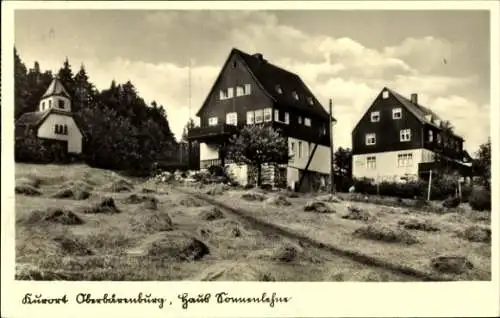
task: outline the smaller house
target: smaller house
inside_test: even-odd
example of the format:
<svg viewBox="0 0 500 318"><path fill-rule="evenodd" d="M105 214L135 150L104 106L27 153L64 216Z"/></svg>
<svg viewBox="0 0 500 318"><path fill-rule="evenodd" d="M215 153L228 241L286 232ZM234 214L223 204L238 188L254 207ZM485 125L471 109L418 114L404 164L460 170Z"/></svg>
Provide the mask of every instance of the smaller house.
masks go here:
<svg viewBox="0 0 500 318"><path fill-rule="evenodd" d="M353 178L366 178L381 181L401 181L418 178L426 179L432 171L437 171L443 164L464 176L471 176L472 159L463 147L464 139L456 134L445 125L445 121L429 108L423 106L419 103L417 94L413 94L407 98L388 88L383 88L352 131L353 171Z"/></svg>
<svg viewBox="0 0 500 318"><path fill-rule="evenodd" d="M19 117L16 123L16 137L32 134L46 145L59 144L63 146L64 154L77 155L82 153L82 144L84 133L77 123L71 111L71 97L58 77L55 77L41 98L39 104L38 111L25 113Z"/></svg>

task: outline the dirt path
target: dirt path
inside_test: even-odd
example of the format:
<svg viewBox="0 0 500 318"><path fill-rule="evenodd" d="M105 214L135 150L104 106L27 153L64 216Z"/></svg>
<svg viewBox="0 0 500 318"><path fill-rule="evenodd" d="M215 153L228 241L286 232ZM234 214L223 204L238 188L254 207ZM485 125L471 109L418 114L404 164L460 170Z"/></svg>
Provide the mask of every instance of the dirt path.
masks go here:
<svg viewBox="0 0 500 318"><path fill-rule="evenodd" d="M393 275L399 276L401 280L408 281L443 281L448 280L441 277L423 272L407 267L397 265L365 255L345 250L338 247L323 243L306 236L284 229L276 225L259 220L252 216L250 212L240 209L233 208L208 196L182 189L172 187L171 189L180 193L185 194L210 204L219 208L225 213L243 222L252 228L261 232L268 238L277 238L281 237L291 241L308 250L315 250L317 254L325 255L330 258L333 257L341 258L361 264L369 268L380 270L385 272L389 272Z"/></svg>

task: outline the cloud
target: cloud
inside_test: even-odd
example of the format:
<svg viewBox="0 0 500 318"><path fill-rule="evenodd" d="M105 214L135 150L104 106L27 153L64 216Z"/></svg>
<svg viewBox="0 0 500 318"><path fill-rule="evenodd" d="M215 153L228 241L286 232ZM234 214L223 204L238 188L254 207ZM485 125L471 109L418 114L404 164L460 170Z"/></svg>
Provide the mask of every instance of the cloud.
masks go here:
<svg viewBox="0 0 500 318"><path fill-rule="evenodd" d="M410 37L386 47L373 48L354 38L310 33L296 25L281 23L274 13L263 11L145 11L138 13L115 13L96 15L99 27L78 28L70 33L66 23L59 23L55 16L49 16L58 36L57 41L46 48L35 39L39 26L47 25L45 19L26 18L26 36L16 33L16 44L19 36L21 58L38 59L43 67L48 64L53 69L59 68L66 54L75 67L82 60L87 67L90 78L101 88L107 88L113 78L120 82L131 80L148 103L153 100L165 106L171 127L178 138L189 116L188 60L196 61L192 69L191 116L199 109L232 47L236 47L249 53L261 52L268 61L298 74L327 109L329 97L334 100L334 114L338 121L335 131L335 146L351 146L350 134L357 121L370 105L382 87L388 86L406 96L416 92L423 104L439 112L446 119L450 119L467 141L465 145L474 148L488 136L488 129L482 127L473 131L466 126L467 118L489 123L489 109L487 98L489 91L482 75L473 68L474 56L466 44L441 37ZM86 30L93 30L90 36L85 35ZM127 33L121 32L126 27Z"/></svg>

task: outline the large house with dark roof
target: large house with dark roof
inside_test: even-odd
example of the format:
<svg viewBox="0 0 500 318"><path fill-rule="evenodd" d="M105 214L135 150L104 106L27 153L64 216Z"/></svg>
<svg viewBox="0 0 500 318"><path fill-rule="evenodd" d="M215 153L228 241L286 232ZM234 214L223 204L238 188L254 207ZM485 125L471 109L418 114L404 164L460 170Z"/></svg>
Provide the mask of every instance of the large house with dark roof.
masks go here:
<svg viewBox="0 0 500 318"><path fill-rule="evenodd" d="M75 120L71 111L71 97L60 81L56 76L53 80L41 98L39 104L38 111L25 113L19 117L16 123L16 136L22 136L30 133L40 140L48 144L55 143L62 144L69 154L79 155L82 151L82 146L83 132Z"/></svg>
<svg viewBox="0 0 500 318"><path fill-rule="evenodd" d="M287 186L301 190L327 183L330 170L330 149L331 123L333 119L298 75L270 63L259 53L251 55L236 49L232 49L212 87L197 114L200 119L200 126L189 130L188 139L198 141L200 146L200 165L201 169L216 165L227 166L242 185L253 181L253 167L236 164L225 159L224 146L230 137L245 125L268 124L278 129L288 139L289 151L293 157L290 162L276 166L267 166L263 171L263 179L278 186Z"/></svg>
<svg viewBox="0 0 500 318"><path fill-rule="evenodd" d="M412 94L409 99L390 89L384 87L364 114L352 131L353 178L367 178L379 181L399 181L418 178L426 178L432 170L436 170L438 163L436 159L438 154L440 159L440 163L459 172L463 175L470 175L472 159L463 148L464 139L446 128L445 121L430 109L421 105L418 101L418 94Z"/></svg>

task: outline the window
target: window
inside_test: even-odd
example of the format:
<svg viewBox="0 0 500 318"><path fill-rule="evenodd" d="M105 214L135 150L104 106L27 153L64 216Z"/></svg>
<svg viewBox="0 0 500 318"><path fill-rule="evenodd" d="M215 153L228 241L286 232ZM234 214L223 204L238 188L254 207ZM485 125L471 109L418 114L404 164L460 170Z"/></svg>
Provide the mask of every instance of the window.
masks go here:
<svg viewBox="0 0 500 318"><path fill-rule="evenodd" d="M408 167L412 166L413 162L412 161L412 153L407 153L403 154L398 154L398 161L397 163L398 167Z"/></svg>
<svg viewBox="0 0 500 318"><path fill-rule="evenodd" d="M255 114L253 111L248 111L247 114L247 124L254 124L254 120Z"/></svg>
<svg viewBox="0 0 500 318"><path fill-rule="evenodd" d="M52 100L47 101L49 102L49 108L53 107L52 106Z"/></svg>
<svg viewBox="0 0 500 318"><path fill-rule="evenodd" d="M244 86L239 85L237 86L236 87L236 96L241 96L245 95L244 92L245 94Z"/></svg>
<svg viewBox="0 0 500 318"><path fill-rule="evenodd" d="M312 104L313 106L314 102L312 97L308 97L308 102L311 106Z"/></svg>
<svg viewBox="0 0 500 318"><path fill-rule="evenodd" d="M251 85L249 84L245 84L245 88L244 91L245 95L250 95L251 93Z"/></svg>
<svg viewBox="0 0 500 318"><path fill-rule="evenodd" d="M58 102L58 106L60 109L64 109L64 103L65 105L64 100L59 99Z"/></svg>
<svg viewBox="0 0 500 318"><path fill-rule="evenodd" d="M429 142L433 142L434 138L434 134L432 130L429 130L428 133L428 140Z"/></svg>
<svg viewBox="0 0 500 318"><path fill-rule="evenodd" d="M67 125L65 125L55 124L54 131L55 134L62 135L68 135L68 129Z"/></svg>
<svg viewBox="0 0 500 318"><path fill-rule="evenodd" d="M402 117L402 109L400 108L394 108L392 111L392 118L395 119L401 119Z"/></svg>
<svg viewBox="0 0 500 318"><path fill-rule="evenodd" d="M376 137L375 133L368 133L370 134L366 134L365 139L366 146L367 145L375 145L376 143Z"/></svg>
<svg viewBox="0 0 500 318"><path fill-rule="evenodd" d="M305 119L304 117L304 125L310 127L311 125L311 119L306 117Z"/></svg>
<svg viewBox="0 0 500 318"><path fill-rule="evenodd" d="M235 61L232 62L232 67L235 68L237 67L237 62Z"/></svg>
<svg viewBox="0 0 500 318"><path fill-rule="evenodd" d="M383 99L387 99L389 96L389 92L387 91L383 91L382 96Z"/></svg>
<svg viewBox="0 0 500 318"><path fill-rule="evenodd" d="M45 108L45 102L42 102L42 110L46 109Z"/></svg>
<svg viewBox="0 0 500 318"><path fill-rule="evenodd" d="M276 109L274 111L274 121L278 122L280 121L279 118L279 111L280 110Z"/></svg>
<svg viewBox="0 0 500 318"><path fill-rule="evenodd" d="M68 129L67 125L62 126L64 127L63 132L63 134L68 135Z"/></svg>
<svg viewBox="0 0 500 318"><path fill-rule="evenodd" d="M411 139L411 129L403 129L401 130L400 131L400 141L403 142L410 141Z"/></svg>
<svg viewBox="0 0 500 318"><path fill-rule="evenodd" d="M292 93L292 97L297 100L299 100L299 96L298 96L297 92L293 91Z"/></svg>
<svg viewBox="0 0 500 318"><path fill-rule="evenodd" d="M255 111L255 123L262 123L263 121L263 110L259 110Z"/></svg>
<svg viewBox="0 0 500 318"><path fill-rule="evenodd" d="M285 112L285 123L288 124L289 124L289 113L287 112Z"/></svg>
<svg viewBox="0 0 500 318"><path fill-rule="evenodd" d="M275 88L278 93L281 94L283 93L282 89L280 85L276 85Z"/></svg>
<svg viewBox="0 0 500 318"><path fill-rule="evenodd" d="M214 126L218 124L218 118L216 117L210 117L209 120L209 126Z"/></svg>
<svg viewBox="0 0 500 318"><path fill-rule="evenodd" d="M55 124L54 128L54 132L55 134L59 134L59 125L57 124Z"/></svg>
<svg viewBox="0 0 500 318"><path fill-rule="evenodd" d="M300 116L298 116L298 124L302 124L302 117Z"/></svg>
<svg viewBox="0 0 500 318"><path fill-rule="evenodd" d="M370 169L376 169L376 157L374 156L368 156L367 159L367 168Z"/></svg>
<svg viewBox="0 0 500 318"><path fill-rule="evenodd" d="M228 95L228 90L226 89L222 89L224 90L220 90L220 100L224 100L229 98Z"/></svg>
<svg viewBox="0 0 500 318"><path fill-rule="evenodd" d="M226 124L231 125L237 126L237 114L236 112L226 113Z"/></svg>
<svg viewBox="0 0 500 318"><path fill-rule="evenodd" d="M264 121L266 122L270 122L272 119L272 109L270 108L265 108L264 111Z"/></svg>
<svg viewBox="0 0 500 318"><path fill-rule="evenodd" d="M298 143L298 157L301 158L302 156L302 143L300 140Z"/></svg>
<svg viewBox="0 0 500 318"><path fill-rule="evenodd" d="M373 111L375 112L371 112L371 122L379 122L380 118L380 112L378 111Z"/></svg>
<svg viewBox="0 0 500 318"><path fill-rule="evenodd" d="M320 135L323 136L327 134L327 132L326 125L324 124L322 124L320 130Z"/></svg>
<svg viewBox="0 0 500 318"><path fill-rule="evenodd" d="M295 142L292 141L290 145L291 154L294 155L295 155Z"/></svg>
<svg viewBox="0 0 500 318"><path fill-rule="evenodd" d="M441 144L442 142L442 138L441 134L437 134L437 140L438 144Z"/></svg>

